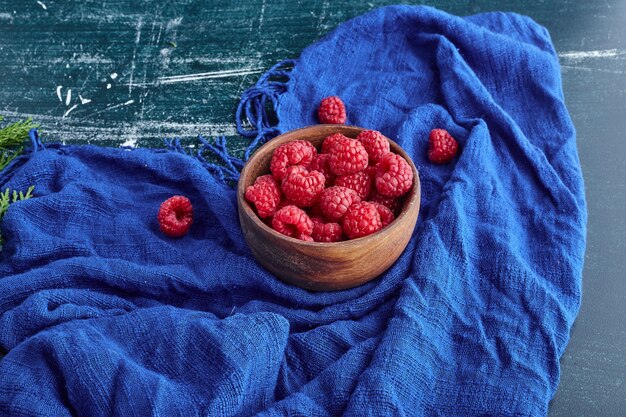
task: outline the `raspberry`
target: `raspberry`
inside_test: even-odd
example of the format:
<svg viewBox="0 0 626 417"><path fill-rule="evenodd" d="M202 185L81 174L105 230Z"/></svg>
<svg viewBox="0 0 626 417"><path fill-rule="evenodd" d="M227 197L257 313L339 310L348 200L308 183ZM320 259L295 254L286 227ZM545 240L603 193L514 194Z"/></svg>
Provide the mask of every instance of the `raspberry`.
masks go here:
<svg viewBox="0 0 626 417"><path fill-rule="evenodd" d="M376 167L374 166L369 166L363 171L367 173L370 178L371 181L374 182L376 177Z"/></svg>
<svg viewBox="0 0 626 417"><path fill-rule="evenodd" d="M344 187L349 188L357 192L357 193L361 199L365 199L369 194L371 190L371 185L372 181L366 169L356 173L344 175L336 178L335 185Z"/></svg>
<svg viewBox="0 0 626 417"><path fill-rule="evenodd" d="M429 139L429 143L428 156L431 162L439 164L447 163L453 159L458 149L458 143L445 129L434 129L430 132Z"/></svg>
<svg viewBox="0 0 626 417"><path fill-rule="evenodd" d="M379 203L390 209L393 213L397 213L400 206L400 199L393 197L385 196L379 193L377 189L373 187L371 192L367 199L368 201L372 202Z"/></svg>
<svg viewBox="0 0 626 417"><path fill-rule="evenodd" d="M377 163L382 157L386 153L390 152L390 147L389 142L380 132L372 130L367 130L361 132L356 139L360 141L363 145L369 155L369 159L371 163Z"/></svg>
<svg viewBox="0 0 626 417"><path fill-rule="evenodd" d="M306 210L309 215L311 218L316 217L323 217L324 215L322 211L320 206L319 201L318 202L310 207Z"/></svg>
<svg viewBox="0 0 626 417"><path fill-rule="evenodd" d="M276 207L275 211L277 211L286 206L291 205L295 205L295 203L288 199L283 196L285 195L283 195L280 200L277 206Z"/></svg>
<svg viewBox="0 0 626 417"><path fill-rule="evenodd" d="M314 242L314 239L311 235L307 235L303 234L297 237L299 238L297 239L310 242Z"/></svg>
<svg viewBox="0 0 626 417"><path fill-rule="evenodd" d="M335 96L331 96L323 99L320 104L318 110L318 118L320 123L325 124L344 124L346 121L346 113L345 106L343 102L339 97Z"/></svg>
<svg viewBox="0 0 626 417"><path fill-rule="evenodd" d="M292 201L299 207L310 207L318 201L321 194L324 189L325 183L324 175L318 171L310 171L306 168L302 166L293 166L288 168L281 187L286 198Z"/></svg>
<svg viewBox="0 0 626 417"><path fill-rule="evenodd" d="M361 202L350 205L343 218L343 232L351 239L362 237L373 233L383 228L379 212L374 204L367 202Z"/></svg>
<svg viewBox="0 0 626 417"><path fill-rule="evenodd" d="M301 209L293 205L283 207L275 213L272 219L272 228L278 232L285 235L303 240L303 236L311 235L313 228L313 223L307 214Z"/></svg>
<svg viewBox="0 0 626 417"><path fill-rule="evenodd" d="M340 133L335 133L325 138L322 144L322 152L323 154L330 153L331 149L335 146L334 145L341 141L349 139L348 137Z"/></svg>
<svg viewBox="0 0 626 417"><path fill-rule="evenodd" d="M312 217L311 219L314 225L312 235L313 240L317 242L334 242L341 241L343 234L341 224L333 222L328 223L324 223L323 219L316 217Z"/></svg>
<svg viewBox="0 0 626 417"><path fill-rule="evenodd" d="M313 158L311 163L308 167L309 170L315 170L321 172L325 176L326 182L326 186L331 185L334 177L331 173L329 163L329 154L316 154Z"/></svg>
<svg viewBox="0 0 626 417"><path fill-rule="evenodd" d="M381 219L382 225L382 227L384 227L393 221L395 217L392 211L387 207L382 204L375 202L371 202L376 208L379 213Z"/></svg>
<svg viewBox="0 0 626 417"><path fill-rule="evenodd" d="M193 222L193 208L189 199L183 196L173 196L163 202L160 206L157 217L161 231L171 237L180 237L186 234Z"/></svg>
<svg viewBox="0 0 626 417"><path fill-rule="evenodd" d="M355 191L345 187L334 186L325 189L321 195L319 203L321 210L326 218L332 221L337 221L341 219L349 207L353 204L362 201Z"/></svg>
<svg viewBox="0 0 626 417"><path fill-rule="evenodd" d="M272 175L267 175L259 176L255 181L253 185L247 187L245 194L246 199L255 205L258 214L260 218L265 218L271 216L277 208L281 198L281 193L278 184Z"/></svg>
<svg viewBox="0 0 626 417"><path fill-rule="evenodd" d="M390 152L384 155L376 166L377 171L376 176L375 185L377 189L381 194L392 197L398 197L406 193L411 187L413 183L413 173L411 167L402 156Z"/></svg>
<svg viewBox="0 0 626 417"><path fill-rule="evenodd" d="M287 169L290 166L301 164L306 166L312 162L313 157L317 152L316 150L310 142L302 140L295 141L286 143L280 146L275 150L270 163L270 170L275 178L281 181L284 177Z"/></svg>
<svg viewBox="0 0 626 417"><path fill-rule="evenodd" d="M354 139L339 140L331 149L329 153L331 157L329 161L331 172L337 176L354 173L365 169L368 165L369 158L367 152L361 143Z"/></svg>

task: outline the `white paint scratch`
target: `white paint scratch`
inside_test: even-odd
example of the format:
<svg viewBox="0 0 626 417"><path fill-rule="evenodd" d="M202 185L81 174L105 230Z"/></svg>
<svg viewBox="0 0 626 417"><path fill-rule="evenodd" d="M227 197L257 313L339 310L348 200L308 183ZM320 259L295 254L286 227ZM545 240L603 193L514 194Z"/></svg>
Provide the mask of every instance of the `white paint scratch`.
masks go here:
<svg viewBox="0 0 626 417"><path fill-rule="evenodd" d="M135 137L133 137L128 139L119 146L122 147L136 147L137 143L137 138Z"/></svg>
<svg viewBox="0 0 626 417"><path fill-rule="evenodd" d="M259 22L259 30L260 32L263 26L265 10L266 8L266 0L263 0L260 13Z"/></svg>
<svg viewBox="0 0 626 417"><path fill-rule="evenodd" d="M76 104L70 108L66 111L62 117L62 118L66 118L72 111L78 107L78 104Z"/></svg>
<svg viewBox="0 0 626 417"><path fill-rule="evenodd" d="M183 17L179 17L169 20L166 26L166 31L172 30L180 25L183 19Z"/></svg>
<svg viewBox="0 0 626 417"><path fill-rule="evenodd" d="M99 54L77 53L72 56L69 60L69 63L74 64L85 64L89 65L94 64L112 64L114 61ZM67 58L61 57L54 57L56 58L51 58L45 61L50 64L63 64L68 62Z"/></svg>
<svg viewBox="0 0 626 417"><path fill-rule="evenodd" d="M626 52L616 49L610 49L606 50L579 51L570 51L557 54L561 58L565 59L580 60L590 58L613 58L624 54Z"/></svg>
<svg viewBox="0 0 626 417"><path fill-rule="evenodd" d="M561 69L572 70L582 71L589 72L604 73L622 75L626 74L626 72L624 71L614 70L602 68L592 68L576 65L575 66L571 65L561 65Z"/></svg>
<svg viewBox="0 0 626 417"><path fill-rule="evenodd" d="M115 80L118 76L118 74L114 72L115 73L110 74L110 78L113 80Z"/></svg>
<svg viewBox="0 0 626 417"><path fill-rule="evenodd" d="M63 102L62 96L61 94L62 86L60 85L56 87L56 93L59 100L59 101Z"/></svg>
<svg viewBox="0 0 626 417"><path fill-rule="evenodd" d="M67 105L68 107L71 102L72 94L72 90L70 89L69 88L66 95L65 103L66 107Z"/></svg>
<svg viewBox="0 0 626 417"><path fill-rule="evenodd" d="M142 18L139 18L137 22L136 29L135 40L135 44L133 52L133 56L131 62L131 68L128 87L129 87L128 95L130 96L132 92L134 72L136 68L136 62L135 64L137 49L140 42L142 25L143 23Z"/></svg>
<svg viewBox="0 0 626 417"><path fill-rule="evenodd" d="M84 105L89 103L93 100L84 98L79 94L78 96L80 100L82 105Z"/></svg>
<svg viewBox="0 0 626 417"><path fill-rule="evenodd" d="M115 107L122 107L121 103L100 111L76 118L69 118L63 123L59 123L61 116L36 113L19 112L7 110L1 112L7 117L23 119L30 117L47 126L46 133L50 137L69 139L91 143L102 141L114 142L127 137L149 140L154 140L155 137L166 137L171 136L192 138L201 133L207 136L237 136L237 131L234 123L226 123L172 122L160 120L145 120L129 122L117 121L106 127L102 127L99 121L90 119L95 115Z"/></svg>
<svg viewBox="0 0 626 417"><path fill-rule="evenodd" d="M128 101L114 105L109 106L103 109L89 114L84 117L86 118L111 110L121 107L129 105L135 102L133 101L135 100L128 100Z"/></svg>
<svg viewBox="0 0 626 417"><path fill-rule="evenodd" d="M47 10L47 6L41 1L38 0L37 3L44 9L42 10Z"/></svg>
<svg viewBox="0 0 626 417"><path fill-rule="evenodd" d="M111 88L111 84L109 83L107 83L106 88L106 89L110 89Z"/></svg>
<svg viewBox="0 0 626 417"><path fill-rule="evenodd" d="M161 77L157 78L156 84L168 84L186 82L190 82L208 79L242 76L263 72L263 68L243 68L245 69L227 70L217 71L201 73L189 74L174 76Z"/></svg>
<svg viewBox="0 0 626 417"><path fill-rule="evenodd" d="M6 20L11 21L13 20L13 16L9 13L2 12L4 13L0 13L0 20Z"/></svg>

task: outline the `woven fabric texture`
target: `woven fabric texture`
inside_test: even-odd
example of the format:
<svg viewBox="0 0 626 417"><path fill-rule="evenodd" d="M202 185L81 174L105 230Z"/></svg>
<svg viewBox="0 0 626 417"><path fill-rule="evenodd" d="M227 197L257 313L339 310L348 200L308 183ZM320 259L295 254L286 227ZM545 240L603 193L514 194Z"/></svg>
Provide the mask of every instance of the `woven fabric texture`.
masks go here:
<svg viewBox="0 0 626 417"><path fill-rule="evenodd" d="M586 216L582 178L575 143L575 131L564 103L558 61L547 31L529 19L515 14L491 13L459 18L428 7L395 6L378 9L349 21L302 52L286 82L264 77L265 86L280 85L280 93L270 98L276 105L279 126L258 125L273 134L315 123L315 110L322 97L338 94L346 103L349 124L376 129L398 142L414 160L422 181L422 204L418 223L405 253L383 276L363 286L339 292L313 293L283 283L255 263L239 228L235 193L195 158L169 151L109 149L87 146L49 146L28 155L0 176L2 188L24 190L34 183L36 197L11 205L1 224L5 244L0 255L0 346L7 354L0 362L0 415L7 416L508 416L544 416L559 382L559 362L580 304ZM188 235L177 240L160 233L155 216L161 202L173 195L185 195L193 202L195 221ZM460 143L459 157L447 165L434 165L427 160L427 137L432 128L446 128Z"/></svg>

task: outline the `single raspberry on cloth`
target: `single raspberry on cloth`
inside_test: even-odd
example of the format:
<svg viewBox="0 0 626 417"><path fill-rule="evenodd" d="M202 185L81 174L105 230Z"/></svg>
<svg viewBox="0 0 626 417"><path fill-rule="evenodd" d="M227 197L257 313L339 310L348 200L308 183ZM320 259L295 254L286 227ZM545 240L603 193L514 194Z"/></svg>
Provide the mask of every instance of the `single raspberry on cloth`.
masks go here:
<svg viewBox="0 0 626 417"><path fill-rule="evenodd" d="M447 163L453 159L458 149L458 143L445 129L434 129L430 132L429 139L429 143L428 156L430 161L434 163L441 164Z"/></svg>
<svg viewBox="0 0 626 417"><path fill-rule="evenodd" d="M397 214L400 207L400 199L395 197L391 197L380 194L376 188L372 186L372 190L370 194L367 199L367 201L379 203L385 206L391 210L395 214Z"/></svg>
<svg viewBox="0 0 626 417"><path fill-rule="evenodd" d="M365 199L369 194L371 190L371 186L372 182L371 178L366 169L352 174L348 174L337 177L335 181L335 185L344 187L349 188L357 192L357 193L361 199Z"/></svg>
<svg viewBox="0 0 626 417"><path fill-rule="evenodd" d="M381 220L383 228L384 227L393 221L395 217L393 213L389 208L384 205L380 203L375 202L371 202L376 208L379 213Z"/></svg>
<svg viewBox="0 0 626 417"><path fill-rule="evenodd" d="M338 143L341 141L345 140L349 140L350 138L340 133L337 133L330 135L325 138L322 144L322 153L325 154L330 153L331 149Z"/></svg>
<svg viewBox="0 0 626 417"><path fill-rule="evenodd" d="M362 201L355 191L345 187L334 186L325 189L321 194L319 205L325 217L332 221L339 221L343 216L349 207L353 204Z"/></svg>
<svg viewBox="0 0 626 417"><path fill-rule="evenodd" d="M300 165L288 167L282 183L281 188L286 198L293 202L299 207L309 207L316 203L325 187L325 177L320 171L311 171Z"/></svg>
<svg viewBox="0 0 626 417"><path fill-rule="evenodd" d="M280 146L274 151L270 164L270 170L275 178L279 181L283 179L288 167L295 165L309 165L312 161L314 156L318 152L310 142L302 140L295 141L286 143Z"/></svg>
<svg viewBox="0 0 626 417"><path fill-rule="evenodd" d="M344 233L351 239L353 239L369 235L378 231L383 227L380 215L375 205L369 202L361 202L353 204L349 207L344 216L342 222Z"/></svg>
<svg viewBox="0 0 626 417"><path fill-rule="evenodd" d="M281 194L279 186L273 175L267 175L259 176L255 181L253 185L247 187L245 194L246 199L255 205L259 217L264 218L271 216L276 209L281 199Z"/></svg>
<svg viewBox="0 0 626 417"><path fill-rule="evenodd" d="M346 110L343 102L338 96L331 96L323 99L320 103L318 110L318 119L321 124L344 124L346 121Z"/></svg>
<svg viewBox="0 0 626 417"><path fill-rule="evenodd" d="M360 132L356 139L361 142L369 155L370 163L373 164L377 163L382 157L386 153L390 152L390 147L389 142L380 132L373 130L368 130Z"/></svg>
<svg viewBox="0 0 626 417"><path fill-rule="evenodd" d="M275 213L272 219L272 228L282 234L302 240L307 240L302 237L305 236L310 236L313 230L313 223L305 211L293 205L283 207Z"/></svg>
<svg viewBox="0 0 626 417"><path fill-rule="evenodd" d="M319 217L312 217L311 219L314 225L312 235L313 240L317 242L337 242L342 240L343 234L342 228L339 223L333 222L325 223L323 219Z"/></svg>
<svg viewBox="0 0 626 417"><path fill-rule="evenodd" d="M392 197L398 197L404 195L411 187L413 183L413 172L410 166L402 156L390 152L384 155L376 166L377 170L375 184L376 188L381 194Z"/></svg>
<svg viewBox="0 0 626 417"><path fill-rule="evenodd" d="M189 199L183 196L173 196L163 202L160 206L157 217L161 231L171 237L183 237L188 231L193 222L193 208Z"/></svg>
<svg viewBox="0 0 626 417"><path fill-rule="evenodd" d="M361 143L357 140L348 138L349 139L340 140L329 150L330 158L329 162L331 171L334 175L338 176L357 172L361 171L367 167L369 158L367 152Z"/></svg>

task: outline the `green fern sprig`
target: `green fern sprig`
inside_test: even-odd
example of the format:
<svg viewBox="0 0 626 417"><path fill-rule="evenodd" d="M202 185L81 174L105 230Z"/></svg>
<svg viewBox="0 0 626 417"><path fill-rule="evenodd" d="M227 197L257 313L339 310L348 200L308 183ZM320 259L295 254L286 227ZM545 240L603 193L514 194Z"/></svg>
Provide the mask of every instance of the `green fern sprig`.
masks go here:
<svg viewBox="0 0 626 417"><path fill-rule="evenodd" d="M15 122L8 125L0 129L0 150L4 151L5 150L21 146L26 138L28 137L28 132L33 128L39 127L39 124L33 123L32 118L28 118L28 119ZM0 121L2 121L4 117L0 116Z"/></svg>
<svg viewBox="0 0 626 417"><path fill-rule="evenodd" d="M22 154L23 148L21 147L14 150L10 150L2 151L0 154L0 173L7 166L18 156Z"/></svg>
<svg viewBox="0 0 626 417"><path fill-rule="evenodd" d="M0 172L13 160L22 153L24 141L28 138L28 134L31 129L39 127L39 124L33 123L31 118L13 123L12 123L0 129ZM3 116L0 116L0 123L3 119Z"/></svg>
<svg viewBox="0 0 626 417"><path fill-rule="evenodd" d="M4 192L0 192L0 222L4 216L10 205L16 202L21 201L28 199L32 197L35 186L33 185L28 188L25 194L21 191L12 190L12 194L8 187ZM3 239L0 233L0 247L3 243Z"/></svg>

